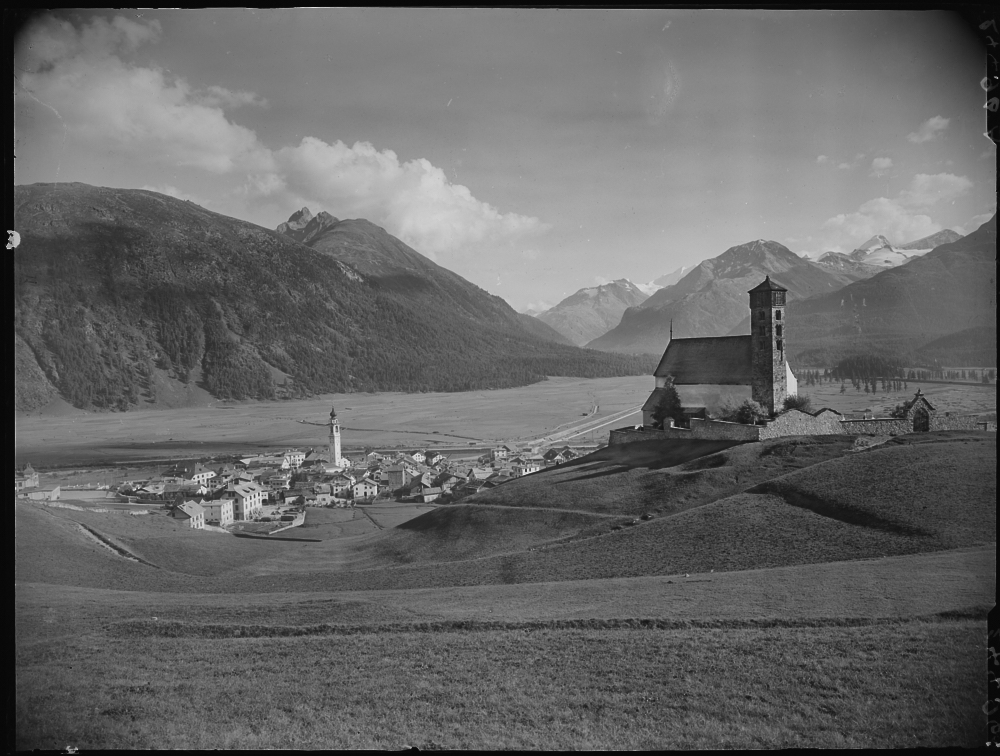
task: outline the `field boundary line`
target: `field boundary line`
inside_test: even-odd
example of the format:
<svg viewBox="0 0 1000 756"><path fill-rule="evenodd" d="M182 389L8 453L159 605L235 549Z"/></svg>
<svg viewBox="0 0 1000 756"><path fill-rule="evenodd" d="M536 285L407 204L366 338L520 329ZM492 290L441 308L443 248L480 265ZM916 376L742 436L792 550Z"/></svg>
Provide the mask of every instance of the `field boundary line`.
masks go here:
<svg viewBox="0 0 1000 756"><path fill-rule="evenodd" d="M169 620L128 620L105 625L106 631L117 637L190 637L214 639L244 639L337 636L367 634L560 630L724 630L846 628L902 625L915 622L932 623L969 621L985 622L992 607L972 606L962 609L945 611L931 614L895 617L824 617L793 619L781 618L716 619L684 620L658 618L589 618L517 621L487 620L453 620L347 625L324 624L303 626L203 624Z"/></svg>

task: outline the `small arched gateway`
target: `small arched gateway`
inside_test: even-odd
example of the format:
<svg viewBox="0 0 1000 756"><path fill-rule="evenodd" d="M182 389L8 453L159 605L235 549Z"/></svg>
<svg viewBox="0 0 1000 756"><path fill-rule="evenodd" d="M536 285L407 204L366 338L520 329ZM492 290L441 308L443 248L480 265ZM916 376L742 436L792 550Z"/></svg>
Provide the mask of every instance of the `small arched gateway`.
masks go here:
<svg viewBox="0 0 1000 756"><path fill-rule="evenodd" d="M913 432L927 432L930 428L930 417L928 411L923 407L917 407L913 413Z"/></svg>

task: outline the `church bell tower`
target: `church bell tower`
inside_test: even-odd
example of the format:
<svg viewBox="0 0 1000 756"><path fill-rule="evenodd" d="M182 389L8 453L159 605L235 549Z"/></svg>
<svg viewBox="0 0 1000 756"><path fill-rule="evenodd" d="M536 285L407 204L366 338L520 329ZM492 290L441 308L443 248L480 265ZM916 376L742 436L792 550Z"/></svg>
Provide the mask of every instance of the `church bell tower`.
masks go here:
<svg viewBox="0 0 1000 756"><path fill-rule="evenodd" d="M341 435L339 423L335 408L331 408L329 424L329 451L330 463L336 465L340 466L342 461L341 454Z"/></svg>
<svg viewBox="0 0 1000 756"><path fill-rule="evenodd" d="M772 282L768 275L763 282L749 291L751 318L752 398L763 406L772 415L781 410L787 394L787 384L785 346L786 340L786 289Z"/></svg>

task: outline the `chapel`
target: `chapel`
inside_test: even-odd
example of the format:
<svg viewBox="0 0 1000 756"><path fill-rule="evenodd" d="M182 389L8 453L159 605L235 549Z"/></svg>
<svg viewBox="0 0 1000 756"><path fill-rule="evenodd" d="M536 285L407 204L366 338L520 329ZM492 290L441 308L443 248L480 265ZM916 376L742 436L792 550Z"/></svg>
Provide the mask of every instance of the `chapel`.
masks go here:
<svg viewBox="0 0 1000 756"><path fill-rule="evenodd" d="M654 426L653 415L663 399L667 382L671 377L687 417L703 417L718 411L724 404L738 404L747 399L753 399L762 405L771 416L781 410L786 397L797 394L797 381L788 364L786 356L787 338L786 296L788 290L767 278L748 292L751 315L751 335L741 336L674 338L672 334L654 374L655 388L642 408L644 427Z"/></svg>

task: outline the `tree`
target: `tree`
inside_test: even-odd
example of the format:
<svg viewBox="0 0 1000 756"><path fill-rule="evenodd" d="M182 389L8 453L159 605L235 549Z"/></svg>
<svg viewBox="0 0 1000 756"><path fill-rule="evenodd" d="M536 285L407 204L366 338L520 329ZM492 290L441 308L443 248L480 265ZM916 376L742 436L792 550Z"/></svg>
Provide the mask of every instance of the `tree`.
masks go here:
<svg viewBox="0 0 1000 756"><path fill-rule="evenodd" d="M680 399L673 382L673 376L667 376L660 402L655 409L652 415L654 428L663 428L667 418L673 419L676 425L683 422L685 417Z"/></svg>
<svg viewBox="0 0 1000 756"><path fill-rule="evenodd" d="M727 401L720 409L719 414L722 420L744 424L754 424L768 417L768 413L766 409L757 402L751 399L745 399L743 402L737 405Z"/></svg>
<svg viewBox="0 0 1000 756"><path fill-rule="evenodd" d="M804 394L802 395L791 395L786 397L783 404L783 409L787 411L792 409L799 410L803 412L808 412L811 407L811 397Z"/></svg>

